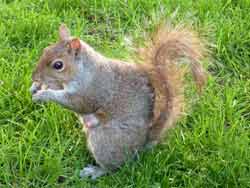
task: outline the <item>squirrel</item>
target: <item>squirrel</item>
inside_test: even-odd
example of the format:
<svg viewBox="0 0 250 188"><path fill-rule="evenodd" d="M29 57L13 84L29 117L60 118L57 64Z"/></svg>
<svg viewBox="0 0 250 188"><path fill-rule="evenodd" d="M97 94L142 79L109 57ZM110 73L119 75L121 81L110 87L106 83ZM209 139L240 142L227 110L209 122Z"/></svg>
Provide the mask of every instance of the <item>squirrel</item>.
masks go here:
<svg viewBox="0 0 250 188"><path fill-rule="evenodd" d="M153 146L158 143L162 139L169 128L173 127L183 112L184 100L184 91L183 80L186 69L180 66L180 61L184 58L188 60L187 64L190 65L191 70L199 92L207 81L207 73L200 63L204 57L205 47L195 32L184 27L168 27L164 25L159 27L150 41L145 47L138 50L139 60L146 63L128 63L123 61L111 59L106 57L95 50L88 44L76 37L71 36L70 32L66 25L62 24L59 28L59 41L45 48L35 69L32 74L32 85L30 89L33 102L47 102L51 101L61 105L75 112L83 125L86 136L88 148L95 159L97 166L91 165L87 165L80 173L80 177L88 177L95 179L119 168L129 159L133 157L137 152L142 150L149 146Z"/></svg>

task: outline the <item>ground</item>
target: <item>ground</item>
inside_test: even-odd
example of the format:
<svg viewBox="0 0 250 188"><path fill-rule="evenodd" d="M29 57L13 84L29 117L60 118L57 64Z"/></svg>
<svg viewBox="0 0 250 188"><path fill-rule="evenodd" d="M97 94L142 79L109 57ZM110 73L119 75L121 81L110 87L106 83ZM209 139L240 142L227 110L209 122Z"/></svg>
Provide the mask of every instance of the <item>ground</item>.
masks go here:
<svg viewBox="0 0 250 188"><path fill-rule="evenodd" d="M126 188L137 187L153 188L178 187L250 187L250 13L250 0L223 0L219 1L211 0L154 0L150 1L142 0L135 1L97 0L44 0L36 1L26 0L20 1L0 0L0 153L0 187L122 187ZM185 23L191 25L204 38L208 41L211 56L207 67L210 73L209 82L203 94L199 99L187 93L187 98L190 105L186 112L186 117L179 121L175 129L171 130L162 144L150 151L143 152L136 161L131 161L114 174L101 178L94 182L87 179L79 179L79 171L86 165L94 162L87 150L79 122L73 113L54 104L39 105L32 103L29 91L31 83L31 73L44 47L57 40L58 27L63 21L71 28L73 35L78 36L109 57L124 59L131 59L131 48L125 39L133 38L136 43L143 44L145 32L149 33L154 29L156 24L165 19L173 23Z"/></svg>

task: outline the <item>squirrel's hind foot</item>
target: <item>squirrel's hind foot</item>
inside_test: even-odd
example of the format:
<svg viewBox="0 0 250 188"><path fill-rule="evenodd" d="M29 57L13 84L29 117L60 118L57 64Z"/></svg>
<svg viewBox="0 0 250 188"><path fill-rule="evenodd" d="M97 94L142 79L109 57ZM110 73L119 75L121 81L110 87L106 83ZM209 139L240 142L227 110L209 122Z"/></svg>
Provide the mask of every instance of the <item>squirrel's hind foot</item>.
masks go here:
<svg viewBox="0 0 250 188"><path fill-rule="evenodd" d="M105 169L104 169L100 167L92 165L87 165L87 166L83 168L80 172L80 177L83 178L89 177L93 180L95 180L100 177L108 173L107 172Z"/></svg>

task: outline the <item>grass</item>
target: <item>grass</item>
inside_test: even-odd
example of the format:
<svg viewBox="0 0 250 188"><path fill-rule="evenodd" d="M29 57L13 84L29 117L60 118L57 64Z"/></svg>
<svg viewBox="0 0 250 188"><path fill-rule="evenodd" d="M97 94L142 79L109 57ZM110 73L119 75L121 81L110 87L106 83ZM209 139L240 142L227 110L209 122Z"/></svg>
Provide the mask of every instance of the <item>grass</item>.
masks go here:
<svg viewBox="0 0 250 188"><path fill-rule="evenodd" d="M0 187L122 187L126 188L137 187L153 188L178 187L250 187L250 31L250 0L223 0L219 1L207 0L155 0L151 1L141 0L136 1L96 0L42 0L38 1L24 0L20 1L0 0L0 145ZM54 104L38 105L32 103L29 88L31 84L31 73L44 47L56 40L58 27L61 22L66 23L71 29L73 34L82 38L107 56L124 59L130 59L130 51L124 42L124 36L132 36L136 41L143 42L143 33L152 31L155 25L162 17L170 19L175 23L182 22L191 24L214 45L212 49L213 64L209 68L211 75L207 88L203 95L187 114L169 134L166 140L152 151L142 153L138 160L127 164L119 171L111 175L99 179L95 182L79 179L78 175L80 169L93 160L87 150L79 122L72 113ZM63 183L58 182L58 177L63 175L67 178Z"/></svg>

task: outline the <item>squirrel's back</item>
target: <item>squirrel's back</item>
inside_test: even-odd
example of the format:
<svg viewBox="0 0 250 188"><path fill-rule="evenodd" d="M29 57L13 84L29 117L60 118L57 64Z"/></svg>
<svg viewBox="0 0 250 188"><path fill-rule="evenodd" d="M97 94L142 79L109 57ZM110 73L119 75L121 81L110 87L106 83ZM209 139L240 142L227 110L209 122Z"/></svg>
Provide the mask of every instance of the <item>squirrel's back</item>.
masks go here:
<svg viewBox="0 0 250 188"><path fill-rule="evenodd" d="M112 111L115 116L143 116L147 122L152 119L152 114L154 93L153 88L149 79L146 72L134 63L129 63L121 61L111 59L109 63L113 73L112 90L112 99L108 105L106 105L108 111Z"/></svg>
<svg viewBox="0 0 250 188"><path fill-rule="evenodd" d="M160 26L156 33L153 35L153 39L147 45L144 49L140 49L140 56L144 63L133 64L115 60L110 60L109 64L114 73L114 78L113 82L114 86L112 89L114 97L110 104L110 109L119 115L138 116L144 116L149 123L145 128L150 126L148 137L148 142L158 142L168 128L173 127L184 110L184 90L183 79L186 72L186 67L181 65L184 62L189 65L199 92L200 92L206 81L207 74L200 63L204 57L206 50L204 44L195 32L184 27L174 27Z"/></svg>

